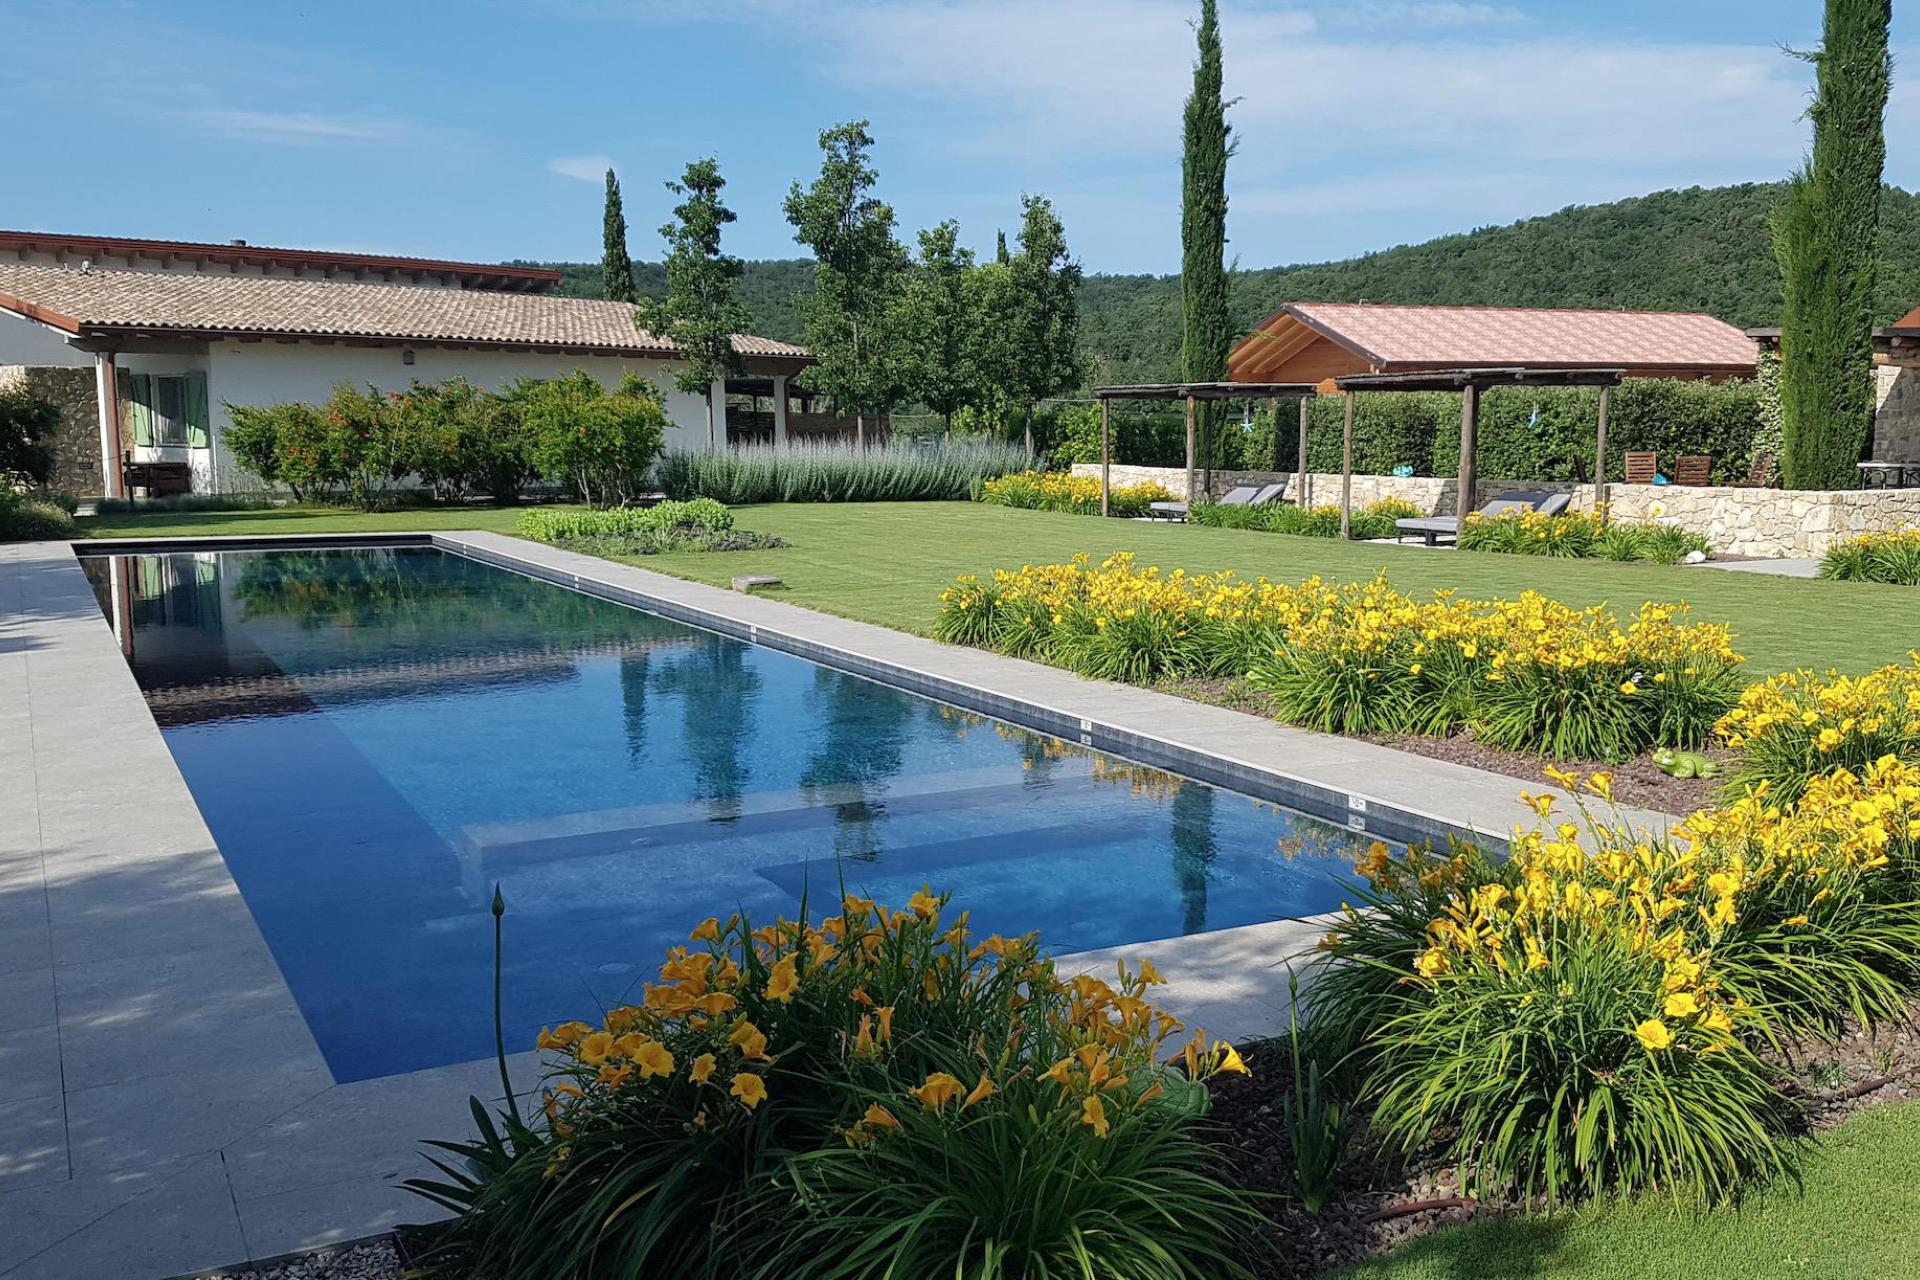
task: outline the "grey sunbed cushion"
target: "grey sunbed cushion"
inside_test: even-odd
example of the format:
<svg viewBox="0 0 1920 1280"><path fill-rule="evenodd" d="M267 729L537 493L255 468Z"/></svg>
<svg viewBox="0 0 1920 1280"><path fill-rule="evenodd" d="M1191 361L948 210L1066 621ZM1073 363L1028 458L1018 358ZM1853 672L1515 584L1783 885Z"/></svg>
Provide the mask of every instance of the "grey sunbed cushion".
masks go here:
<svg viewBox="0 0 1920 1280"><path fill-rule="evenodd" d="M1567 509L1571 502L1573 496L1569 493L1554 493L1536 508L1543 515L1556 515Z"/></svg>
<svg viewBox="0 0 1920 1280"><path fill-rule="evenodd" d="M1285 493L1287 485L1283 482L1266 485L1259 489L1249 501L1248 505L1259 505L1279 500Z"/></svg>
<svg viewBox="0 0 1920 1280"><path fill-rule="evenodd" d="M1404 518L1396 520L1396 527L1401 530L1413 532L1435 532L1454 533L1458 531L1459 523L1457 517L1447 516L1438 517Z"/></svg>
<svg viewBox="0 0 1920 1280"><path fill-rule="evenodd" d="M1237 506L1250 504L1258 500L1257 496L1260 490L1252 486L1239 486L1234 488L1217 500L1217 505Z"/></svg>
<svg viewBox="0 0 1920 1280"><path fill-rule="evenodd" d="M1186 515L1189 509L1187 502L1174 500L1172 501L1154 501L1149 504L1149 511L1154 513Z"/></svg>

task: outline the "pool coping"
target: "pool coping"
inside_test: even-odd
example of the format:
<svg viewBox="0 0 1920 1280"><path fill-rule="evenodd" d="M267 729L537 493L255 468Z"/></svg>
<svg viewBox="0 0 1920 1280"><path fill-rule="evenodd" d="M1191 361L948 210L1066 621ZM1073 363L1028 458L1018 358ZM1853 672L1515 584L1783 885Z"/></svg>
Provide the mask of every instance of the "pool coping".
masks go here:
<svg viewBox="0 0 1920 1280"><path fill-rule="evenodd" d="M1293 785L1368 806L1350 812L1384 836L1379 805L1464 830L1511 822L1521 782L1368 744L1304 733L1257 717L927 639L492 533L465 533L118 540L0 545L0 758L26 762L32 785L0 788L0 1277L166 1277L344 1243L434 1215L392 1182L425 1171L418 1139L469 1133L468 1096L498 1096L492 1059L345 1085L335 1083L178 770L82 572L77 555L197 548L432 545L1075 740L1244 792ZM1107 967L1117 955L1150 953L1170 981L1165 1001L1174 1012L1234 1040L1284 1026L1287 963L1315 939L1325 923L1295 919L1067 957L1073 968ZM535 1077L533 1054L511 1059L522 1088ZM1381 776L1385 765L1418 781Z"/></svg>

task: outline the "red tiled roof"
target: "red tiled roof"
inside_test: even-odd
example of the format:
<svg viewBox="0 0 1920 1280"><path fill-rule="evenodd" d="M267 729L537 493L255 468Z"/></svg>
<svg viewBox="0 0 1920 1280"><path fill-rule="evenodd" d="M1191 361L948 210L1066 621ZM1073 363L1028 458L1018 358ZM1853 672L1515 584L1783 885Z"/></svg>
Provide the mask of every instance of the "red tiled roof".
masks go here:
<svg viewBox="0 0 1920 1280"><path fill-rule="evenodd" d="M254 245L243 242L217 243L145 239L63 233L0 230L0 251L27 251L84 257L90 255L198 261L210 263L269 265L302 268L395 272L417 276L457 277L470 287L552 290L563 278L558 270L527 266Z"/></svg>
<svg viewBox="0 0 1920 1280"><path fill-rule="evenodd" d="M1722 369L1751 367L1755 361L1755 343L1738 329L1707 314L1505 307L1392 305L1360 303L1292 303L1274 316L1290 315L1332 339L1356 350L1384 372L1407 368L1532 366L1547 367Z"/></svg>
<svg viewBox="0 0 1920 1280"><path fill-rule="evenodd" d="M0 262L0 306L72 333L98 336L125 333L334 338L663 356L678 354L669 344L637 328L629 304L548 295L273 277L124 271L86 271ZM806 359L805 348L765 338L737 334L734 345L741 355Z"/></svg>

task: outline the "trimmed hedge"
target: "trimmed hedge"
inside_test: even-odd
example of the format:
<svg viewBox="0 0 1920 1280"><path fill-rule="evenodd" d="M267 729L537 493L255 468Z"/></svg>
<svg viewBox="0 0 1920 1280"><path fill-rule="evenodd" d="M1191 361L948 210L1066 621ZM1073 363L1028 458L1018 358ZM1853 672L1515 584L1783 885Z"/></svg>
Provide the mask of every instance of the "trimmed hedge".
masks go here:
<svg viewBox="0 0 1920 1280"><path fill-rule="evenodd" d="M1194 523L1214 527L1244 529L1337 539L1340 531L1340 508L1329 504L1303 509L1292 503L1275 503L1241 507L1208 502L1193 509L1190 518ZM1351 538L1361 541L1396 537L1398 519L1419 517L1421 511L1405 499L1386 498L1364 507L1351 510L1349 525Z"/></svg>
<svg viewBox="0 0 1920 1280"><path fill-rule="evenodd" d="M565 542L593 538L630 536L683 528L715 533L733 528L733 514L721 504L708 498L689 501L666 501L650 507L625 507L594 510L540 508L522 512L516 525L521 536L545 542Z"/></svg>

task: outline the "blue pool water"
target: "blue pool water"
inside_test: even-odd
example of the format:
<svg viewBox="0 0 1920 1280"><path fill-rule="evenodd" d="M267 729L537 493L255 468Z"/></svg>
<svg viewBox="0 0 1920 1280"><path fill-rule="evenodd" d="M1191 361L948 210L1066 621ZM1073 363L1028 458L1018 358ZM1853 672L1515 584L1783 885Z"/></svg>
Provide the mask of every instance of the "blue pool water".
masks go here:
<svg viewBox="0 0 1920 1280"><path fill-rule="evenodd" d="M506 897L508 1044L526 1046L539 1026L636 998L663 951L703 917L741 909L757 920L836 900L841 887L900 903L924 883L953 892L982 931L1032 931L1065 952L1330 911L1360 842L1340 828L843 674L432 548L166 554L89 558L86 567L173 754L336 1078L351 1081L484 1057L492 1052L490 898L496 882Z"/></svg>

